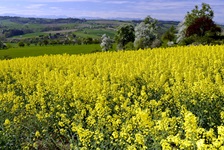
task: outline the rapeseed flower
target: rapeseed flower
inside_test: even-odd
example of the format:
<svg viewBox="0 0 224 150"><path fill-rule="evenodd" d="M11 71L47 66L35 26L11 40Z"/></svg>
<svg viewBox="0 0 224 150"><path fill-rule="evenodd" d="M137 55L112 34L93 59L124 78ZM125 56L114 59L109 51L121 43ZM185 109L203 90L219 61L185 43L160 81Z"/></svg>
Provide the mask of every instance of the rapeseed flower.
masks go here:
<svg viewBox="0 0 224 150"><path fill-rule="evenodd" d="M9 119L6 119L4 123L4 126L9 127L10 127L10 125L11 123Z"/></svg>
<svg viewBox="0 0 224 150"><path fill-rule="evenodd" d="M36 131L35 133L35 137L39 138L41 135L39 131Z"/></svg>
<svg viewBox="0 0 224 150"><path fill-rule="evenodd" d="M8 61L0 61L0 105L1 125L0 138L11 145L16 144L24 149L38 148L39 142L59 147L64 146L73 149L146 149L215 149L223 149L224 139L224 104L222 99L224 94L223 77L224 72L222 59L224 60L223 46L190 46L188 47L174 47L165 49L160 49L103 53L84 55L57 55L15 59ZM18 143L11 143L15 137L27 137L25 138L17 138ZM54 143L49 139L57 140Z"/></svg>

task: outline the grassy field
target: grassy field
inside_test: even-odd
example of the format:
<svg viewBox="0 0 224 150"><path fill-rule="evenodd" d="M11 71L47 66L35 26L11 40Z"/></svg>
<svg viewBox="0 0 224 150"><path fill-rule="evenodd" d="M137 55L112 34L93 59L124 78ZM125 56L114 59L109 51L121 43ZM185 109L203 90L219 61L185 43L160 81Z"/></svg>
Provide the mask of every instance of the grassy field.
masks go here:
<svg viewBox="0 0 224 150"><path fill-rule="evenodd" d="M90 45L73 45L65 46L61 45L53 46L38 46L18 48L12 48L5 50L0 50L0 59L5 57L14 58L24 57L35 56L47 55L62 54L84 54L94 52L102 50L101 49L99 44L94 44Z"/></svg>
<svg viewBox="0 0 224 150"><path fill-rule="evenodd" d="M86 38L87 37L96 38L100 38L103 34L107 34L109 36L113 38L115 35L116 31L111 29L85 29L81 31L77 31L73 33L77 35L77 36Z"/></svg>

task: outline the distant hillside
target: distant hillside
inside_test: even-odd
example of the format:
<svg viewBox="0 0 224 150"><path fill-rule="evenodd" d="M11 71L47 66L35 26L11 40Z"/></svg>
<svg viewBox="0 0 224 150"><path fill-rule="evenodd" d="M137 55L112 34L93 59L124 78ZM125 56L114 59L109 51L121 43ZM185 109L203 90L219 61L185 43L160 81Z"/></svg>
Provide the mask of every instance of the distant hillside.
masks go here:
<svg viewBox="0 0 224 150"><path fill-rule="evenodd" d="M33 45L65 45L76 44L80 45L85 44L100 44L102 35L105 34L109 36L114 39L116 32L117 28L122 24L131 24L135 26L143 21L142 20L133 19L135 20L127 19L123 20L101 19L89 19L67 18L50 19L44 18L30 18L18 17L0 16L0 41L9 45L10 48L13 45L28 45L26 46ZM173 26L176 27L181 22L175 21L170 21L158 20L157 26L159 26L158 35L159 39L167 30ZM223 31L224 36L224 25L220 25Z"/></svg>
<svg viewBox="0 0 224 150"><path fill-rule="evenodd" d="M99 38L105 33L113 38L116 32L117 27L122 24L126 23L127 24L131 24L135 25L141 22L143 20L132 20L124 19L126 20L96 19L89 19L67 18L50 19L42 18L30 18L18 17L0 16L0 31L1 29L0 35L1 39L15 38L29 38L47 35L50 34L61 34L65 33L65 34L69 33L74 34L79 37L84 37ZM176 27L180 23L177 21L170 21L158 20L159 32L159 37L165 32L172 26ZM224 25L220 25L223 30L224 32Z"/></svg>
<svg viewBox="0 0 224 150"><path fill-rule="evenodd" d="M38 18L29 18L17 17L1 16L0 15L0 20L3 21L9 21L20 24L53 24L57 23L55 24L62 23L81 23L86 21L85 19L69 18L64 18L54 19Z"/></svg>
<svg viewBox="0 0 224 150"><path fill-rule="evenodd" d="M9 38L17 36L22 37L29 37L48 34L51 33L53 34L58 32L59 33L63 33L75 31L75 34L82 37L96 37L100 38L104 32L113 37L116 31L116 28L120 25L126 23L136 25L136 24L141 22L143 20L127 20L95 19L90 20L90 19L64 18L55 19L37 18L12 17L6 16L0 16L0 21L1 37ZM176 26L179 22L175 21L163 21L159 20L158 23L160 27L159 34L162 35L166 30L172 26Z"/></svg>

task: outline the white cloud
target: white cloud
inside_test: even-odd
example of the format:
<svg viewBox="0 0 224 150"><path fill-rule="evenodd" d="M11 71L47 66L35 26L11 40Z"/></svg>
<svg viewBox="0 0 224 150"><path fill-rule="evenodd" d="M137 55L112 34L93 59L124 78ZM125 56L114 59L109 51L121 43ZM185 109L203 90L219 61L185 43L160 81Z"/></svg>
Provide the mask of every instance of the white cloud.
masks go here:
<svg viewBox="0 0 224 150"><path fill-rule="evenodd" d="M104 1L105 3L114 4L125 4L130 3L128 4L133 3L129 1L125 1L119 0L121 1L114 0L116 1Z"/></svg>
<svg viewBox="0 0 224 150"><path fill-rule="evenodd" d="M47 4L32 4L25 7L28 9L39 9Z"/></svg>
<svg viewBox="0 0 224 150"><path fill-rule="evenodd" d="M48 7L52 10L62 10L58 7Z"/></svg>
<svg viewBox="0 0 224 150"><path fill-rule="evenodd" d="M88 0L56 0L53 2L101 2L103 0L90 0L92 1ZM50 1L52 0L48 0L46 1Z"/></svg>

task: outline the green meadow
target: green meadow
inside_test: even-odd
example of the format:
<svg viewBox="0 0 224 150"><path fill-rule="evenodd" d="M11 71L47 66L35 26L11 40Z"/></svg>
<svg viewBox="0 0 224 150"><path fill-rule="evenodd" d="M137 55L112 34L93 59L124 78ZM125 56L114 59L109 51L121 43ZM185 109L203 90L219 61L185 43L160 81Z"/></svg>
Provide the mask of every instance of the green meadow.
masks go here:
<svg viewBox="0 0 224 150"><path fill-rule="evenodd" d="M64 54L84 54L96 52L102 51L99 44L92 44L90 45L66 45L48 46L37 46L23 47L13 48L2 50L0 50L0 57L1 59L6 58L13 58L28 57L45 55Z"/></svg>

